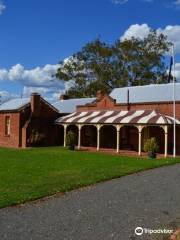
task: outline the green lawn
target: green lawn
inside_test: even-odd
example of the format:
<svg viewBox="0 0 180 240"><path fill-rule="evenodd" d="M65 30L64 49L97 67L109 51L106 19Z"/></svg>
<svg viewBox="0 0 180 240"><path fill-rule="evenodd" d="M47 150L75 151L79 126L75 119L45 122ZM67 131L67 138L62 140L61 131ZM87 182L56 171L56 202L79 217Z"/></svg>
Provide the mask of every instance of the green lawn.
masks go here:
<svg viewBox="0 0 180 240"><path fill-rule="evenodd" d="M159 166L172 164L180 162L180 159L173 160L173 159L150 160L146 159L141 159L130 157L115 156L101 153L93 153L77 151L71 151L58 147L54 147L50 148L39 148L20 150L0 148L0 207L21 203L25 202L25 201L39 198L53 194L57 192L65 192L73 189L92 184L109 179L115 178L146 169L154 168Z"/></svg>

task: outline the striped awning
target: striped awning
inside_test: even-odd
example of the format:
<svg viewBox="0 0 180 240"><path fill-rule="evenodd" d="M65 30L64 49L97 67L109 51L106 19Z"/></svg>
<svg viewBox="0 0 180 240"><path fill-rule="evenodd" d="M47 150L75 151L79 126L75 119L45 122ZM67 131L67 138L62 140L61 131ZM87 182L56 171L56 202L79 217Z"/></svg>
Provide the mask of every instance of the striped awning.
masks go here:
<svg viewBox="0 0 180 240"><path fill-rule="evenodd" d="M169 116L162 114L161 113L154 110L133 110L129 111L91 111L75 112L71 114L67 115L56 120L56 123L63 124L115 124L139 124L160 125L172 125L173 123L173 118ZM176 119L176 124L180 124L180 121Z"/></svg>

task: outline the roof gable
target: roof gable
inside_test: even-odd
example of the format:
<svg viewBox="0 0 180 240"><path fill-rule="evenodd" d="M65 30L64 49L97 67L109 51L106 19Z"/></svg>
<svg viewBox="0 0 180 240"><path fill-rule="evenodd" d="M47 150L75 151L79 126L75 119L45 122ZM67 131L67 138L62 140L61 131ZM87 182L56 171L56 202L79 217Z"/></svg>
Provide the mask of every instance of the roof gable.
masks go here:
<svg viewBox="0 0 180 240"><path fill-rule="evenodd" d="M105 95L100 99L96 101L96 106L99 108L104 108L102 109L106 108L110 108L113 107L116 102L116 100L115 100L110 96L106 94L107 95Z"/></svg>
<svg viewBox="0 0 180 240"><path fill-rule="evenodd" d="M30 103L30 99L28 98L15 98L17 99L12 99L0 105L0 111L17 111L29 105Z"/></svg>
<svg viewBox="0 0 180 240"><path fill-rule="evenodd" d="M30 98L15 98L17 99L12 99L0 105L0 111L6 112L7 111L19 111L25 108L30 105ZM59 112L59 110L53 106L54 105L48 102L48 101L41 97L40 100L41 101L50 108L54 111Z"/></svg>
<svg viewBox="0 0 180 240"><path fill-rule="evenodd" d="M96 99L94 98L81 98L77 99L72 99L64 100L60 100L52 104L55 108L59 110L60 113L71 113L75 111L77 106L82 105L84 105L92 102Z"/></svg>

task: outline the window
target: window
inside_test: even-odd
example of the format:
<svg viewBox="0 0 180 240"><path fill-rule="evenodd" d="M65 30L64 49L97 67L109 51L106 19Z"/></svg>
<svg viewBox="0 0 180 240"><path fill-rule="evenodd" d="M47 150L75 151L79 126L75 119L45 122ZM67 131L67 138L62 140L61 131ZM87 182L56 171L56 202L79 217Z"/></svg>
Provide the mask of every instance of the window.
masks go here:
<svg viewBox="0 0 180 240"><path fill-rule="evenodd" d="M10 135L10 116L6 116L5 119L5 135L8 136Z"/></svg>

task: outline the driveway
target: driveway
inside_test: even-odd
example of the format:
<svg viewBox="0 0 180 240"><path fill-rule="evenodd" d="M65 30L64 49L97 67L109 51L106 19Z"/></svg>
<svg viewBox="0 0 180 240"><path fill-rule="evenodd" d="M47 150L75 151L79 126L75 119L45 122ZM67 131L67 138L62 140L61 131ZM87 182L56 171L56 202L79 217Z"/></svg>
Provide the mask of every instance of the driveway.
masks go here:
<svg viewBox="0 0 180 240"><path fill-rule="evenodd" d="M158 234L135 236L134 231L136 227L140 227L152 229L163 228L172 229L180 224L180 164L156 169L127 176L98 184L94 186L70 192L62 196L58 196L52 197L43 201L39 201L32 203L28 203L22 206L6 208L0 210L0 240L45 240L49 239L54 240L106 240L113 239L117 240L150 239L158 239L162 238Z"/></svg>

